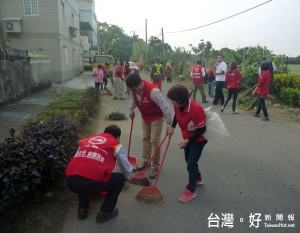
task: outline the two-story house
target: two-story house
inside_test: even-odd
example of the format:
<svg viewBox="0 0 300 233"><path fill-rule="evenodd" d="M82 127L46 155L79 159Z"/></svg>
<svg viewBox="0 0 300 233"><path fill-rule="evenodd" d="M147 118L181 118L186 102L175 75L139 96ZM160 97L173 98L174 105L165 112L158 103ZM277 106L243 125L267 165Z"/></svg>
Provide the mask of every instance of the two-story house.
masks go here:
<svg viewBox="0 0 300 233"><path fill-rule="evenodd" d="M68 80L79 74L82 68L82 55L83 51L79 33L79 8L76 0L0 0L0 18L3 37L8 37L10 40L9 46L19 49L28 50L29 52L49 56L51 60L52 82L63 82Z"/></svg>

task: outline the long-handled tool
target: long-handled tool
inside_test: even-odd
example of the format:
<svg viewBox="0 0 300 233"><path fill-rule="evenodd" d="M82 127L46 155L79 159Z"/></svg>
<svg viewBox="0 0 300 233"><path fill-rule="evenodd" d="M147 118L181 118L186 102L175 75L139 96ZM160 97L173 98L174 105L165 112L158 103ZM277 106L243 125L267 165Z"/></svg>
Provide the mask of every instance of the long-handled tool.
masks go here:
<svg viewBox="0 0 300 233"><path fill-rule="evenodd" d="M134 170L138 169L137 168L137 161L136 157L135 157L132 155L130 155L131 140L132 136L133 124L133 118L131 121L130 135L129 137L128 152L128 159Z"/></svg>
<svg viewBox="0 0 300 233"><path fill-rule="evenodd" d="M258 96L251 104L247 109L247 111L253 110L257 104L257 102L259 98ZM253 91L256 86L255 86L251 88L246 85L242 83L240 84L242 85L248 89L249 91L253 92Z"/></svg>
<svg viewBox="0 0 300 233"><path fill-rule="evenodd" d="M193 89L192 89L189 94L189 98L191 98L193 91Z"/></svg>
<svg viewBox="0 0 300 233"><path fill-rule="evenodd" d="M253 91L255 89L253 87L251 88L246 85L243 83L240 84L245 87L249 90Z"/></svg>
<svg viewBox="0 0 300 233"><path fill-rule="evenodd" d="M132 176L130 183L137 185L145 186L149 186L150 184L150 182L145 173L145 172L150 166L151 163L153 159L157 157L159 151L162 145L166 139L167 137L167 135L166 135L159 145L160 146L157 146L150 159L147 163L144 169L141 171Z"/></svg>
<svg viewBox="0 0 300 233"><path fill-rule="evenodd" d="M169 135L167 144L162 158L161 164L159 168L157 176L153 185L150 185L152 186L142 188L138 194L136 196L137 199L141 201L144 201L148 203L158 202L162 200L163 199L163 195L160 190L157 186L157 182L163 165L165 159L169 146L171 138Z"/></svg>

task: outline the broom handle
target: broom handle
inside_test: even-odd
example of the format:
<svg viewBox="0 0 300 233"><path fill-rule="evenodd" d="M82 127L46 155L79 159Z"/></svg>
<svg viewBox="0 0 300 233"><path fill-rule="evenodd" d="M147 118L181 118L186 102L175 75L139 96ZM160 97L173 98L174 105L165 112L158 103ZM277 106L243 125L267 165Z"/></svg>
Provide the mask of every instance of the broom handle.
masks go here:
<svg viewBox="0 0 300 233"><path fill-rule="evenodd" d="M154 183L154 187L156 185L161 171L162 167L163 164L168 150L171 139L171 135L170 137L169 135L168 140L163 156L160 167L159 168L157 176Z"/></svg>
<svg viewBox="0 0 300 233"><path fill-rule="evenodd" d="M168 135L166 133L166 135L159 145L157 148L156 146L156 148L152 155L150 159L147 163L147 165L142 171L142 172L146 170L147 169L149 165L152 161L157 155L162 145L166 139Z"/></svg>
<svg viewBox="0 0 300 233"><path fill-rule="evenodd" d="M129 158L129 156L131 143L132 134L133 126L133 118L131 121L130 135L129 138L128 152L127 154Z"/></svg>
<svg viewBox="0 0 300 233"><path fill-rule="evenodd" d="M243 83L240 84L242 85L248 89L252 91L254 90L253 87L251 88L246 85Z"/></svg>

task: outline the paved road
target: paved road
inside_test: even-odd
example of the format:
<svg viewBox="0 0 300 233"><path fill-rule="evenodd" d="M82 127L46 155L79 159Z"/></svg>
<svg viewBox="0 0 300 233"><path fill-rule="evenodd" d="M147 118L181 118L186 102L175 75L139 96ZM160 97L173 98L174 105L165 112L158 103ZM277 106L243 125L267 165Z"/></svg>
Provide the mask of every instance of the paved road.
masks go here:
<svg viewBox="0 0 300 233"><path fill-rule="evenodd" d="M31 95L26 97L18 102L3 106L0 107L0 141L4 140L5 138L9 137L9 129L14 127L18 133L26 121L35 117L50 103L58 96L73 90L76 89L86 89L86 88L94 85L91 77L91 72L87 72L77 77L75 77L71 80L67 82L60 84L53 84L53 86L42 91Z"/></svg>
<svg viewBox="0 0 300 233"><path fill-rule="evenodd" d="M141 187L132 185L121 193L118 204L119 214L116 218L101 225L95 222L95 217L101 201L96 199L92 201L89 216L85 221L78 221L76 217L77 205L73 206L67 214L63 229L63 233L122 233L168 233L237 232L300 232L300 184L299 180L300 174L300 127L291 123L278 120L271 116L271 122L263 122L248 113L234 115L225 112L221 116L231 135L223 139L211 140L205 148L199 164L206 183L202 186L197 188L197 197L190 202L183 204L178 201L178 197L184 189L187 179L187 173L182 150L178 149L177 145L181 138L178 127L172 140L158 185L164 195L163 203L157 205L137 202L134 197ZM128 100L114 100L109 96L102 96L101 113L95 132L100 132L109 124L118 124L122 129L121 142L127 146L129 135L130 120L111 122L105 119L106 115L113 111L128 113ZM132 148L132 154L141 159L141 141L142 135L140 114L137 114L134 124ZM296 228L268 228L264 225L268 223L279 223L296 224ZM233 214L233 224L226 223L222 214ZM163 83L164 95L172 84ZM251 219L254 226L249 227ZM271 216L271 221L265 219ZM219 111L219 106L214 109ZM205 104L205 108L211 104ZM210 215L212 220L208 221ZM219 224L219 228L215 227Z"/></svg>

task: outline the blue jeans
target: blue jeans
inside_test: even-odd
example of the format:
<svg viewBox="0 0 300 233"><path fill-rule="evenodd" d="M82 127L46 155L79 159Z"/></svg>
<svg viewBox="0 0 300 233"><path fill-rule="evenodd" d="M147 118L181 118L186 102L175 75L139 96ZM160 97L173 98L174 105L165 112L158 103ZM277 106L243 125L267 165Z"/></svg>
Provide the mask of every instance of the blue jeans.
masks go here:
<svg viewBox="0 0 300 233"><path fill-rule="evenodd" d="M189 183L186 188L192 192L194 192L195 191L197 179L201 179L201 174L198 167L198 162L200 158L204 147L207 142L208 141L203 141L201 142L189 142L185 149L184 150L185 155L185 159L187 163L187 168L189 175Z"/></svg>
<svg viewBox="0 0 300 233"><path fill-rule="evenodd" d="M209 96L214 96L215 88L215 81L211 82L208 82L208 92Z"/></svg>

